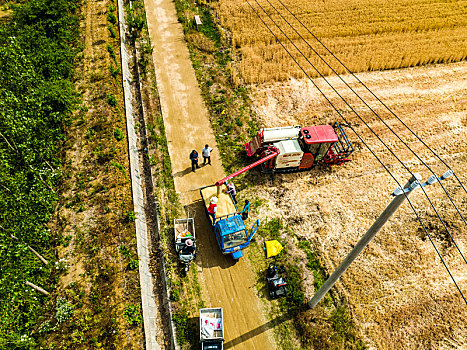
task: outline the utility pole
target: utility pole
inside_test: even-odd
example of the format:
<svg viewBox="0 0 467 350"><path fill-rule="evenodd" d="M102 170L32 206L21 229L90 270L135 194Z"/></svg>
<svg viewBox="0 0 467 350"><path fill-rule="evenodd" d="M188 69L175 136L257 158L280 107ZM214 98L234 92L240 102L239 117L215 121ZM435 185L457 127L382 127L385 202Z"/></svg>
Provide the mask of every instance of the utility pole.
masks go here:
<svg viewBox="0 0 467 350"><path fill-rule="evenodd" d="M383 226L400 206L413 189L419 186L429 185L430 184L444 179L446 174L440 178L434 177L437 180L429 179L425 184L420 184L421 176L418 174L414 174L406 184L402 190L399 186L392 195L396 196L356 245L343 261L321 287L307 304L310 309L315 307L319 302L332 287L357 257L369 243Z"/></svg>

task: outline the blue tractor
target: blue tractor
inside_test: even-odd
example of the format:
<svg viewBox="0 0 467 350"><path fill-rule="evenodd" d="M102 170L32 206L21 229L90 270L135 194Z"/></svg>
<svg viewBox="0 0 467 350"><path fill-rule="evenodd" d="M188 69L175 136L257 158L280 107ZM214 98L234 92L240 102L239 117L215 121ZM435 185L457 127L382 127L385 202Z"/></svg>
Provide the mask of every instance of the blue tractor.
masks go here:
<svg viewBox="0 0 467 350"><path fill-rule="evenodd" d="M248 247L258 228L259 220L256 221L249 234L242 219L241 215L237 214L232 214L219 218L213 226L217 241L223 254L232 254L233 259L238 259L242 257L244 248Z"/></svg>
<svg viewBox="0 0 467 350"><path fill-rule="evenodd" d="M258 228L259 220L256 221L249 232L246 227L231 195L223 191L219 191L217 186L207 186L200 189L202 198L205 204L206 213L211 222L219 246L223 254L232 254L233 259L240 259L243 255L243 249L248 247ZM209 205L214 197L217 198L217 214L214 219L208 212Z"/></svg>

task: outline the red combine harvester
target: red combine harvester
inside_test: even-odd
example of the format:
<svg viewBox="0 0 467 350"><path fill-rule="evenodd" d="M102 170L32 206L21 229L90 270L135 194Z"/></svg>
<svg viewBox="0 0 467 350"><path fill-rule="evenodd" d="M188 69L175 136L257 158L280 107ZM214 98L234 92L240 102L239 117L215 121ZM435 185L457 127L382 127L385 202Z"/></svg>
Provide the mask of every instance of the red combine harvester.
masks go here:
<svg viewBox="0 0 467 350"><path fill-rule="evenodd" d="M293 127L263 128L251 141L245 144L247 155L250 157L257 155L261 158L252 164L215 183L219 186L234 177L261 164L261 170L266 173L283 173L309 170L314 166L321 163L332 165L340 165L351 160L346 158L354 151L352 144L348 138L342 126L336 122L332 125L321 125L309 127L291 126Z"/></svg>

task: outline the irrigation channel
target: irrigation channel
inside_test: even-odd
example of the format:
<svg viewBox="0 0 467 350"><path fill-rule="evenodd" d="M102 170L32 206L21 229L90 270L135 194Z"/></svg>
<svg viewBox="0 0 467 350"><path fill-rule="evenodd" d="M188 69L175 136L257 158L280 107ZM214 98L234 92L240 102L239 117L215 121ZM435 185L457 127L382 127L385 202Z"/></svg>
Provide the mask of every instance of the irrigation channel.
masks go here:
<svg viewBox="0 0 467 350"><path fill-rule="evenodd" d="M135 46L128 38L128 28L125 22L124 7L123 0L118 0L118 11L121 39L122 75L125 103L125 112L129 153L130 172L134 210L137 214L135 224L139 262L139 271L145 343L145 349L150 350L172 349L177 348L175 338L175 329L170 321L172 318L170 302L167 293L167 282L165 276L165 262L163 256L151 253L159 250L159 219L157 214L156 201L153 194L153 186L151 168L149 163L146 127L147 123L147 115L142 102L142 90L139 70L136 61L137 54ZM135 126L140 125L137 132ZM154 270L154 264L159 268Z"/></svg>

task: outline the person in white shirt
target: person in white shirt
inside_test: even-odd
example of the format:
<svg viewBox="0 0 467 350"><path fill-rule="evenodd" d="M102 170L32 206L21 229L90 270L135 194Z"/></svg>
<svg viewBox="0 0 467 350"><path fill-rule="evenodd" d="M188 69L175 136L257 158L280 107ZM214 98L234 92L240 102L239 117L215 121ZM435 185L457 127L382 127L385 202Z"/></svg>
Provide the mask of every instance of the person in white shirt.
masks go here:
<svg viewBox="0 0 467 350"><path fill-rule="evenodd" d="M236 196L236 192L235 185L234 186L233 182L231 182L227 184L228 190L224 190L225 193L230 194L232 198L234 203L237 204Z"/></svg>
<svg viewBox="0 0 467 350"><path fill-rule="evenodd" d="M206 144L204 148L202 150L203 161L203 165L207 164L206 163L207 160L208 162L208 164L211 165L210 154L213 149L211 148Z"/></svg>

